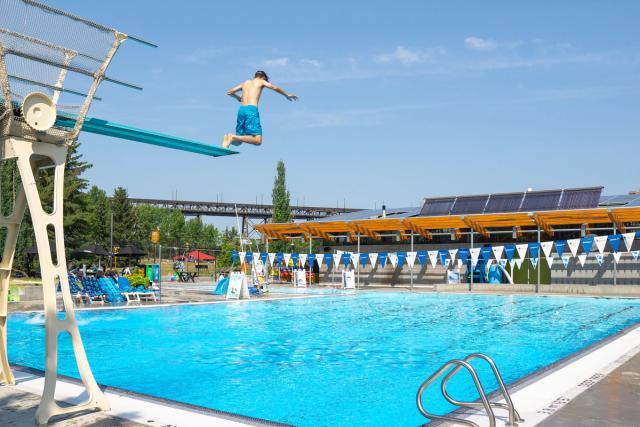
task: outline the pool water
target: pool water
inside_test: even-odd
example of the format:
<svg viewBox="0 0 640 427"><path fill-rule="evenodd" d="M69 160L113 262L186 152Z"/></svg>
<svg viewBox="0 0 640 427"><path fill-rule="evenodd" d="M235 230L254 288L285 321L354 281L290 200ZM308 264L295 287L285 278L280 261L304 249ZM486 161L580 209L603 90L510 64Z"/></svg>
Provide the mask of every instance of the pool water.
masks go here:
<svg viewBox="0 0 640 427"><path fill-rule="evenodd" d="M302 426L415 426L427 421L416 411L415 394L419 385L445 361L481 351L494 358L507 384L640 321L640 300L566 297L501 296L375 292L348 295L243 303L174 306L128 310L81 311L77 313L88 356L98 382L139 392L222 410ZM42 313L15 313L9 319L10 362L40 369L44 368L44 333ZM476 399L470 379L462 372L450 382L453 397ZM426 406L435 412L446 413L452 408L439 396L437 381L426 393ZM62 338L60 373L78 377L69 343ZM479 372L491 390L497 388L484 366Z"/></svg>

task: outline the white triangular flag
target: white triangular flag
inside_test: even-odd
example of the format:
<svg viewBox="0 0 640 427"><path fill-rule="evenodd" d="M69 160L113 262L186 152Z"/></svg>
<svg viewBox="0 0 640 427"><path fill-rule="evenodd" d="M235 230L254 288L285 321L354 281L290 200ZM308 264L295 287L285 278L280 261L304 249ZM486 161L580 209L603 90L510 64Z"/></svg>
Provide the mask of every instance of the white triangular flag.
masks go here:
<svg viewBox="0 0 640 427"><path fill-rule="evenodd" d="M488 259L486 263L486 267L484 268L488 269L490 268L494 260L492 259Z"/></svg>
<svg viewBox="0 0 640 427"><path fill-rule="evenodd" d="M520 259L523 260L525 259L527 250L528 248L528 244L517 244L516 247L518 254Z"/></svg>
<svg viewBox="0 0 640 427"><path fill-rule="evenodd" d="M451 249L448 251L451 259L451 261L455 260L456 254L457 256L458 249Z"/></svg>
<svg viewBox="0 0 640 427"><path fill-rule="evenodd" d="M506 259L500 259L498 262L499 265L504 269L506 269L507 261Z"/></svg>
<svg viewBox="0 0 640 427"><path fill-rule="evenodd" d="M551 268L554 262L555 257L553 256L548 256L545 258L548 264L549 268Z"/></svg>
<svg viewBox="0 0 640 427"><path fill-rule="evenodd" d="M438 252L439 251L428 251L428 256L433 269L434 268L435 268L437 264Z"/></svg>
<svg viewBox="0 0 640 427"><path fill-rule="evenodd" d="M449 269L450 263L451 265L451 260L448 258L446 258L445 261L445 269Z"/></svg>
<svg viewBox="0 0 640 427"><path fill-rule="evenodd" d="M351 253L351 257L350 260L353 265L355 269L359 268L359 253Z"/></svg>
<svg viewBox="0 0 640 427"><path fill-rule="evenodd" d="M551 252L553 245L554 242L553 241L549 241L547 242L541 242L541 244L540 245L544 254L546 258L550 257Z"/></svg>
<svg viewBox="0 0 640 427"><path fill-rule="evenodd" d="M304 253L300 253L302 254L299 254L300 263L303 269L308 257L308 254Z"/></svg>
<svg viewBox="0 0 640 427"><path fill-rule="evenodd" d="M462 268L463 264L464 264L462 260L461 259L457 259L457 264L458 268Z"/></svg>
<svg viewBox="0 0 640 427"><path fill-rule="evenodd" d="M240 262L240 264L244 263L245 261L246 256L246 252L238 252L238 258Z"/></svg>
<svg viewBox="0 0 640 427"><path fill-rule="evenodd" d="M289 266L289 262L291 258L291 254L289 253L284 253L283 256L283 258L285 262L285 267L287 267Z"/></svg>
<svg viewBox="0 0 640 427"><path fill-rule="evenodd" d="M597 262L599 266L603 266L602 265L604 261L604 255L600 254L595 254L595 257Z"/></svg>
<svg viewBox="0 0 640 427"><path fill-rule="evenodd" d="M580 244L580 239L571 239L567 240L567 245L568 245L571 252L574 257L576 256L578 248Z"/></svg>
<svg viewBox="0 0 640 427"><path fill-rule="evenodd" d="M417 252L413 251L415 252L407 252L406 260L409 267L412 268L413 268L417 254Z"/></svg>
<svg viewBox="0 0 640 427"><path fill-rule="evenodd" d="M274 262L276 254L274 253L269 253L268 255L268 259L269 265L271 265L272 266Z"/></svg>
<svg viewBox="0 0 640 427"><path fill-rule="evenodd" d="M319 254L316 254L316 262L318 263L318 267L321 268L322 268L325 254L323 253Z"/></svg>
<svg viewBox="0 0 640 427"><path fill-rule="evenodd" d="M603 253L607 240L607 236L598 236L594 237L594 242L600 254L604 254Z"/></svg>
<svg viewBox="0 0 640 427"><path fill-rule="evenodd" d="M499 261L502 257L504 249L504 246L493 246L492 249L495 259Z"/></svg>
<svg viewBox="0 0 640 427"><path fill-rule="evenodd" d="M338 268L340 264L342 254L337 253L332 255L335 267L336 268Z"/></svg>
<svg viewBox="0 0 640 427"><path fill-rule="evenodd" d="M583 254L578 255L578 257L581 267L584 267L585 262L587 257L587 255L583 253Z"/></svg>
<svg viewBox="0 0 640 427"><path fill-rule="evenodd" d="M537 264L539 260L538 256L537 258L531 258L530 261L534 269L537 268Z"/></svg>
<svg viewBox="0 0 640 427"><path fill-rule="evenodd" d="M516 259L514 258L512 258L509 262L510 267L513 271L513 269L516 264Z"/></svg>
<svg viewBox="0 0 640 427"><path fill-rule="evenodd" d="M476 267L475 266L477 263L481 249L479 248L471 248L470 250L470 254L472 263L472 267Z"/></svg>
<svg viewBox="0 0 640 427"><path fill-rule="evenodd" d="M388 259L391 263L394 268L396 268L398 260L397 253L389 253Z"/></svg>
<svg viewBox="0 0 640 427"><path fill-rule="evenodd" d="M631 233L626 233L622 235L624 240L625 245L627 249L627 251L631 251L635 237L636 233L634 232L629 232Z"/></svg>
<svg viewBox="0 0 640 427"><path fill-rule="evenodd" d="M567 268L571 257L570 255L566 254L567 255L562 255L562 261L565 268Z"/></svg>
<svg viewBox="0 0 640 427"><path fill-rule="evenodd" d="M369 253L369 259L371 266L372 269L375 268L378 257L378 253Z"/></svg>
<svg viewBox="0 0 640 427"><path fill-rule="evenodd" d="M620 260L622 253L620 252L614 252L613 255L615 263L618 264Z"/></svg>
<svg viewBox="0 0 640 427"><path fill-rule="evenodd" d="M519 258L515 260L516 265L519 270L522 266L522 264L524 260L523 258Z"/></svg>
<svg viewBox="0 0 640 427"><path fill-rule="evenodd" d="M637 261L640 254L640 251L638 250L634 250L630 252L635 262L636 261Z"/></svg>

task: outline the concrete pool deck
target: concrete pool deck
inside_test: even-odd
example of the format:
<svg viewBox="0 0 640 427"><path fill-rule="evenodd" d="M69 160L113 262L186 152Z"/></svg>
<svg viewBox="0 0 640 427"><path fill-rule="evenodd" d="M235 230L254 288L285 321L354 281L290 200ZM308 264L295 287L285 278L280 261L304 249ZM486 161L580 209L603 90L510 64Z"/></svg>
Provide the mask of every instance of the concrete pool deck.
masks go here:
<svg viewBox="0 0 640 427"><path fill-rule="evenodd" d="M636 325L551 368L514 385L512 395L516 407L526 421L520 424L521 427L538 425L542 427L607 425L625 427L639 424L629 424L629 420L640 419L640 361L640 325ZM236 416L217 418L214 410L203 414L202 408L183 406L170 401L143 396L116 389L107 392L109 400L112 404L112 411L108 413L92 413L58 421L49 425L62 426L107 425L131 427L143 425L182 426L213 425L244 426L280 425L266 421L243 419ZM38 402L42 379L38 374L19 368L16 374L18 386L0 387L0 420L11 420L11 426L33 425L33 415ZM163 289L163 304L199 304L224 303L225 299L211 295L211 283L190 285L176 284ZM268 297L250 300L254 302L281 299L333 296L342 294L315 295L305 294L275 293ZM79 387L71 381L62 380L60 390L70 401L77 399ZM488 425L486 416L470 416L472 420L481 426ZM504 420L502 411L497 411L498 421ZM88 308L115 308L108 305ZM132 305L128 308L135 309L139 304Z"/></svg>

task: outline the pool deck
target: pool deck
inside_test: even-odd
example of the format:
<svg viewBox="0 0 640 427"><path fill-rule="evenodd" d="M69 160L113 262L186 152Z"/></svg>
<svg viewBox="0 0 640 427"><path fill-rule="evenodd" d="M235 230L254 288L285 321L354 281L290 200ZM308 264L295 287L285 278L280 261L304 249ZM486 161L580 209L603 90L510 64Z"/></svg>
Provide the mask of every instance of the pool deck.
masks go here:
<svg viewBox="0 0 640 427"><path fill-rule="evenodd" d="M640 426L640 324L580 354L514 384L512 396L516 406L525 420L520 426L525 427L537 425L542 427L571 426ZM171 426L225 425L230 426L271 426L279 424L262 420L248 419L159 399L107 387L107 394L113 410L106 413L88 413L56 420L48 425L57 426L113 426L134 427L146 425ZM36 372L19 368L15 372L18 384L14 386L0 386L0 424L10 426L32 426L44 379ZM213 283L169 284L163 286L162 303L133 304L119 308L133 309L150 305L197 304L226 303L224 296L211 295ZM72 380L64 379L59 382L58 391L65 402L78 401L80 386ZM331 296L337 294L296 294L275 292L268 296L241 301L244 303L283 299ZM30 303L12 303L9 311L22 311L41 310L41 305ZM467 417L482 426L488 425L487 418L466 413ZM115 308L108 305L82 306L87 310ZM372 291L385 290L402 291L406 289L373 289ZM499 423L505 418L498 412Z"/></svg>

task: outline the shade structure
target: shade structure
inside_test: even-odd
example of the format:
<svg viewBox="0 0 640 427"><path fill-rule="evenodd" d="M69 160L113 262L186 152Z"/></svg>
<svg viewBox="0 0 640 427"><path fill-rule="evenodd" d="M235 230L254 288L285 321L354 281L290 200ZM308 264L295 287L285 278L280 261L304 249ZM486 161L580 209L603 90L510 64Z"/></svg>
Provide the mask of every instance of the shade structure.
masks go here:
<svg viewBox="0 0 640 427"><path fill-rule="evenodd" d="M109 252L105 248L100 245L96 244L87 244L78 249L73 253L80 254L88 254L98 256L109 256Z"/></svg>
<svg viewBox="0 0 640 427"><path fill-rule="evenodd" d="M26 250L26 253L30 255L37 255L38 253L38 249L36 244L34 243L31 247ZM49 244L51 252L55 254L56 252L56 246L54 241L50 240L49 239Z"/></svg>
<svg viewBox="0 0 640 427"><path fill-rule="evenodd" d="M207 254L200 251L195 250L188 253L188 258L192 260L201 261L214 261L216 258L213 256Z"/></svg>
<svg viewBox="0 0 640 427"><path fill-rule="evenodd" d="M137 257L148 255L146 251L136 247L132 245L128 245L123 247L122 247L118 253L113 253L114 256Z"/></svg>

